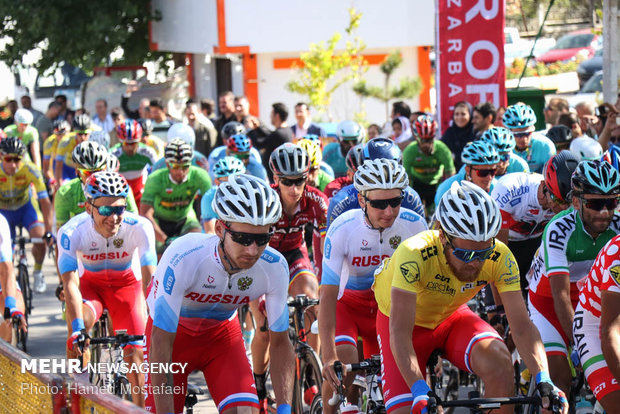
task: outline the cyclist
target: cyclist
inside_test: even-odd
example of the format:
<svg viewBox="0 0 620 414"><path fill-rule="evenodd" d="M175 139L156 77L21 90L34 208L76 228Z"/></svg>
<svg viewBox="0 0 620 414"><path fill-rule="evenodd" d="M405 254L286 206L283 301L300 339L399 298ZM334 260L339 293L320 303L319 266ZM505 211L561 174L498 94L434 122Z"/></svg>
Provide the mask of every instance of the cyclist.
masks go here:
<svg viewBox="0 0 620 414"><path fill-rule="evenodd" d="M142 128L138 122L132 119L128 119L117 127L116 133L120 143L112 148L111 153L118 158L120 166L119 173L125 177L133 193L138 209L144 190L144 186L149 172L151 168L156 161L156 155L154 150L141 142L142 138Z"/></svg>
<svg viewBox="0 0 620 414"><path fill-rule="evenodd" d="M148 119L138 119L143 131L142 139L142 143L143 143L154 150L158 160L164 156L165 142L160 138L153 134L153 120L146 118Z"/></svg>
<svg viewBox="0 0 620 414"><path fill-rule="evenodd" d="M410 184L420 195L428 213L433 211L434 197L440 182L455 174L454 163L449 149L441 140L435 140L437 129L437 122L428 115L419 115L414 124L414 133L415 141L406 146L403 152L403 165L407 172Z"/></svg>
<svg viewBox="0 0 620 414"><path fill-rule="evenodd" d="M202 371L211 395L220 413L250 408L253 413L258 406L256 390L236 314L237 308L265 294L265 307L269 319L271 366L271 376L280 414L290 414L291 391L293 382L294 356L288 333L287 281L288 273L286 261L281 254L267 245L272 235L271 228L280 218L282 210L277 193L265 181L243 174L235 174L219 185L212 205L218 217L216 224L216 236L200 234L187 235L171 244L164 254L155 274L147 301L150 313L146 331L148 358L151 363L179 362L188 364L184 372L173 374L171 379L164 374L154 374L148 376L147 409L160 413L181 412L184 405L187 377L194 370ZM183 391L174 393L149 393L152 387L173 386Z"/></svg>
<svg viewBox="0 0 620 414"><path fill-rule="evenodd" d="M94 173L99 171L110 170L108 162L111 155L107 151L103 146L89 140L78 144L73 151L72 156L72 160L76 167L78 177L67 182L60 187L54 199L54 205L56 220L56 226L60 228L73 217L85 211L86 199L84 192L83 187L90 176ZM132 193L130 191L127 197L127 210L133 213L137 213L137 207Z"/></svg>
<svg viewBox="0 0 620 414"><path fill-rule="evenodd" d="M319 136L315 134L308 134L304 136L303 135L302 139L310 140L314 143L320 148L321 152L321 160L319 164L321 170L325 172L328 175L334 177L334 173L333 170L329 164L322 160L323 142ZM300 140L292 142L297 144Z"/></svg>
<svg viewBox="0 0 620 414"><path fill-rule="evenodd" d="M620 146L614 145L610 145L608 150L604 152L603 156L601 157L601 161L606 161L612 165L616 170L620 171Z"/></svg>
<svg viewBox="0 0 620 414"><path fill-rule="evenodd" d="M580 137L572 140L570 146L570 150L575 156L579 161L597 160L601 158L603 154L602 148L599 142L591 138L587 137Z"/></svg>
<svg viewBox="0 0 620 414"><path fill-rule="evenodd" d="M187 143L192 147L193 151L191 162L192 165L199 167L209 172L209 164L206 156L194 149L196 139L194 130L189 125L180 123L176 123L169 128L167 134L167 141L168 143L177 138L181 139ZM165 157L161 157L152 167L152 171L154 171L167 168Z"/></svg>
<svg viewBox="0 0 620 414"><path fill-rule="evenodd" d="M347 168L347 174L344 176L336 178L325 186L324 192L329 199L333 198L341 189L350 185L353 183L353 176L359 165L363 164L362 156L364 144L360 143L349 149L345 161Z"/></svg>
<svg viewBox="0 0 620 414"><path fill-rule="evenodd" d="M89 139L92 123L90 117L85 113L80 115L76 115L73 121L73 132L68 134L59 141L56 152L55 177L56 182L60 185L65 181L76 177L75 166L72 161L71 156L74 148L80 143Z"/></svg>
<svg viewBox="0 0 620 414"><path fill-rule="evenodd" d="M495 177L500 160L499 155L495 146L485 141L478 140L466 144L461 154L461 160L464 165L464 170L449 178L443 182L438 186L434 201L437 206L444 193L448 191L451 187L453 182L457 182L470 181L481 188L488 193L492 191L496 181Z"/></svg>
<svg viewBox="0 0 620 414"><path fill-rule="evenodd" d="M12 136L17 137L22 140L27 149L29 156L28 161L32 161L39 169L41 168L40 147L38 130L33 126L31 125L33 121L33 115L29 110L22 108L15 111L14 118L15 124L7 126L4 130L7 136L11 137Z"/></svg>
<svg viewBox="0 0 620 414"><path fill-rule="evenodd" d="M564 394L555 387L549 377L544 349L538 331L529 319L520 291L517 265L508 248L495 238L501 226L501 216L499 208L488 193L473 183L465 181L453 184L440 200L435 213L440 230L423 232L404 241L376 274L374 289L379 309L376 325L382 360L382 377L387 413L407 412L418 413L425 412L430 390L422 372L432 351L441 348L443 356L459 368L476 374L484 381L486 397L508 396L514 392L514 371L509 351L495 330L467 307L466 303L486 284L494 284L501 294L515 342L524 361L536 378L537 388L543 397L545 406L549 406L548 396L562 401L564 414L568 407ZM510 412L510 407L504 407L501 412Z"/></svg>
<svg viewBox="0 0 620 414"><path fill-rule="evenodd" d="M496 238L508 246L516 259L521 275L521 287L524 293L528 283L525 276L530 268L536 251L540 245L544 228L554 215L561 212L570 207L569 198L571 176L578 164L574 156L568 150L563 150L548 161L542 175L537 173L514 173L506 175L499 180L491 192L491 196L499 206L502 216L502 226Z"/></svg>
<svg viewBox="0 0 620 414"><path fill-rule="evenodd" d="M308 174L308 184L318 189L323 192L327 184L331 182L335 178L327 173L321 168L322 158L323 157L319 143L305 138L298 141L296 144L307 151L309 157L310 167Z"/></svg>
<svg viewBox="0 0 620 414"><path fill-rule="evenodd" d="M620 406L620 380L619 363L620 357L618 344L619 316L618 303L620 299L620 257L618 253L620 246L620 236L616 236L609 241L598 255L595 262L586 279L579 283L579 302L575 311L573 327L573 335L576 349L588 383L596 398L608 413L616 412Z"/></svg>
<svg viewBox="0 0 620 414"><path fill-rule="evenodd" d="M527 162L520 157L511 155L516 145L514 137L512 133L509 129L502 127L492 127L484 132L481 137L481 139L495 146L499 156L500 160L497 168L496 177L500 177L510 173L521 172L529 173L530 171Z"/></svg>
<svg viewBox="0 0 620 414"><path fill-rule="evenodd" d="M218 186L223 182L227 181L229 176L233 174L245 174L245 164L238 158L227 156L217 161L213 167L213 172L215 176L215 186L209 189L203 196L201 200L201 219L203 226L204 232L208 234L215 234L215 221L218 217L212 207L212 202Z"/></svg>
<svg viewBox="0 0 620 414"><path fill-rule="evenodd" d="M276 148L270 156L270 167L273 173L275 182L272 186L278 195L282 206L282 214L275 226L275 231L270 243L271 247L282 253L288 264L289 272L288 292L292 296L303 294L312 299L318 299L318 285L317 276L308 255L308 251L304 239L304 229L307 223L312 223L319 235L313 234L313 250L315 254L323 249L322 243L325 236L325 224L327 208L327 197L317 189L307 184L309 165L309 157L304 149L292 143L285 143ZM254 373L262 409L265 409L265 393L266 351L269 345L269 337L259 329L255 334L251 346ZM257 326L264 326L264 314L260 311L258 301L249 303ZM318 335L310 334L307 342L318 352ZM308 318L306 326L310 326L315 317L315 310L311 307L307 313Z"/></svg>
<svg viewBox="0 0 620 414"><path fill-rule="evenodd" d="M319 318L319 333L321 338L324 367L323 374L326 379L322 392L323 401L328 401L337 382L333 367L334 361L339 360L346 364L358 362L357 337L362 336L364 353L366 358L379 353L375 326L377 307L371 287L374 280L374 271L383 259L391 256L401 241L427 229L426 221L413 211L400 207L403 199L403 191L409 183L405 169L393 160L378 159L366 161L354 174L354 184L359 193L361 209L350 210L338 217L327 232L320 293L321 312ZM327 414L336 410L324 403L324 410ZM351 385L354 376L348 376L346 383L347 387ZM350 394L349 401L357 401Z"/></svg>
<svg viewBox="0 0 620 414"><path fill-rule="evenodd" d="M89 140L90 142L94 142L100 145L107 151L109 151L110 145L110 134L102 130L95 130L97 131L92 131L90 135L89 136Z"/></svg>
<svg viewBox="0 0 620 414"><path fill-rule="evenodd" d="M568 361L569 349L573 344L572 331L574 310L579 300L577 282L586 276L598 254L609 240L620 233L620 212L615 212L620 200L620 175L608 162L594 161L584 161L579 164L572 176L572 207L554 217L545 228L541 244L530 271L529 309L531 318L538 328L546 350L552 379L566 394L570 389L572 374Z"/></svg>
<svg viewBox="0 0 620 414"><path fill-rule="evenodd" d="M369 141L364 145L361 156L361 162L380 158L396 160L400 164L402 164L402 153L396 144L390 139L381 137L377 137ZM353 209L360 208L358 193L353 184L345 187L341 190L331 199L329 204L327 226L329 227L335 218L344 212ZM425 217L424 207L417 192L408 186L404 191L403 207L410 209L414 211L421 216Z"/></svg>
<svg viewBox="0 0 620 414"><path fill-rule="evenodd" d="M193 204L195 197L205 194L211 187L211 181L207 172L200 168L191 165L192 147L178 137L166 145L165 154L166 163L168 168L155 171L148 178L144 188L144 193L140 207L140 214L150 220L154 228L158 254L161 255L172 240L189 232L201 232L201 227L193 208Z"/></svg>
<svg viewBox="0 0 620 414"><path fill-rule="evenodd" d="M244 134L236 134L227 138L225 142L225 146L221 146L214 149L211 153L208 158L209 165L212 166L220 159L226 156L233 156L241 160L245 165L247 174L254 176L263 180L267 180L267 173L261 162L260 153L253 147L250 139ZM210 174L212 178L216 178L211 168Z"/></svg>
<svg viewBox="0 0 620 414"><path fill-rule="evenodd" d="M20 226L27 229L31 238L43 238L51 240L51 232L53 223L52 208L40 169L32 163L23 159L26 152L26 148L23 142L17 137L9 137L0 141L0 150L2 157L0 164L0 212L7 220L11 230L10 234L11 238L15 238L15 226ZM32 251L35 261L33 276L34 276L34 292L43 293L46 289L46 285L42 271L43 262L45 254L45 244L41 243L33 245ZM36 199L31 192L31 183L36 191Z"/></svg>
<svg viewBox="0 0 620 414"><path fill-rule="evenodd" d="M19 286L16 282L13 265L13 247L11 242L9 224L2 214L0 214L0 292L4 300L4 323L0 325L0 337L10 344L12 337L11 319L16 318L20 318L20 329L27 331L27 324L25 316L25 306L23 297Z"/></svg>
<svg viewBox="0 0 620 414"><path fill-rule="evenodd" d="M136 214L126 212L126 198L130 190L126 179L117 173L103 171L92 174L87 181L84 190L87 200L86 211L74 217L58 230L58 252L59 250L58 266L63 282L67 314L72 323L67 342L69 358L83 354L82 347L88 345L88 333L106 308L115 330L126 330L128 335L143 335L145 331L145 320L144 293L155 270L156 260L153 229L148 220ZM138 365L143 362L142 341L129 343L124 349L125 362ZM144 386L144 377L134 370L126 374L132 386L132 398L135 405L144 406L143 392L133 393L134 388Z"/></svg>
<svg viewBox="0 0 620 414"><path fill-rule="evenodd" d="M555 125L546 132L546 136L552 141L555 147L557 152L569 149L572 137L571 134L571 129L564 125Z"/></svg>
<svg viewBox="0 0 620 414"><path fill-rule="evenodd" d="M55 167L55 162L58 143L62 140L65 135L70 131L70 124L64 120L55 120L53 126L53 133L45 141L43 147L43 152L42 171L45 179L49 187L48 188L53 193L57 190L60 184L56 180L54 175Z"/></svg>
<svg viewBox="0 0 620 414"><path fill-rule="evenodd" d="M518 103L507 108L502 119L504 126L511 130L515 138L516 146L513 152L524 159L528 164L531 172L541 173L543 168L546 163L556 151L552 141L541 133L535 133L536 116L533 110L529 105Z"/></svg>
<svg viewBox="0 0 620 414"><path fill-rule="evenodd" d="M336 178L346 176L347 170L345 159L349 149L363 141L363 131L361 126L355 122L350 120L346 120L339 123L337 126L336 134L338 138L338 142L333 142L326 145L323 150L323 160L332 168Z"/></svg>

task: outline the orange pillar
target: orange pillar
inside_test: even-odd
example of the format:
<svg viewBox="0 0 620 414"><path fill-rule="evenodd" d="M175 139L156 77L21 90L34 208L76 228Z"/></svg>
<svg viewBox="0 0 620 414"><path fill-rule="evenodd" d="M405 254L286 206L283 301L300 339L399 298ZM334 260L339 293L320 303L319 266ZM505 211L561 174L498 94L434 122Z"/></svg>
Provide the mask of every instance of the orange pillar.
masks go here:
<svg viewBox="0 0 620 414"><path fill-rule="evenodd" d="M431 64L429 55L430 51L430 46L421 46L417 48L418 64L418 73L423 85L419 98L420 110L426 112L431 112L430 94L431 80Z"/></svg>

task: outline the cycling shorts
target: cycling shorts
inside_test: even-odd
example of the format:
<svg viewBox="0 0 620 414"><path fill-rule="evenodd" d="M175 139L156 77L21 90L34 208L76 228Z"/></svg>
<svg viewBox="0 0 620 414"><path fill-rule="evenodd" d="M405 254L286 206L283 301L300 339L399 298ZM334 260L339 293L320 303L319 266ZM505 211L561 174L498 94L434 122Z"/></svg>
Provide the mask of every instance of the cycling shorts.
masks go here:
<svg viewBox="0 0 620 414"><path fill-rule="evenodd" d="M369 358L373 355L379 354L379 348L377 340L376 325L378 306L374 297L374 292L370 290L360 291L345 290L343 296L338 300L336 308L336 323L335 338L336 346L343 345L349 345L357 347L357 338L362 337L363 341L364 357Z"/></svg>
<svg viewBox="0 0 620 414"><path fill-rule="evenodd" d="M141 176L134 179L127 179L128 184L132 190L136 204L139 208L142 195L143 195L146 178L144 175Z"/></svg>
<svg viewBox="0 0 620 414"><path fill-rule="evenodd" d="M65 182L73 179L77 177L75 167L71 166L71 167L63 163L62 174L62 178L63 182Z"/></svg>
<svg viewBox="0 0 620 414"><path fill-rule="evenodd" d="M503 341L492 327L469 309L466 305L462 305L449 317L438 325L435 329L431 329L415 326L412 335L413 346L417 356L418 364L421 370L425 373L427 360L435 349L440 349L443 356L460 369L472 372L470 364L471 351L476 343L482 340L491 338ZM381 373L387 413L402 407L410 407L413 402L413 397L397 366L391 351L389 339L389 318L380 311L377 314L376 328L382 359Z"/></svg>
<svg viewBox="0 0 620 414"><path fill-rule="evenodd" d="M107 309L115 330L127 330L127 335L144 335L146 319L146 306L142 291L142 281L136 280L133 276L115 280L114 283L110 283L87 273L80 278L80 289L84 304L94 313L94 320L98 320L102 314L104 309ZM132 342L133 345L142 345L142 342Z"/></svg>
<svg viewBox="0 0 620 414"><path fill-rule="evenodd" d="M300 248L285 252L281 252L289 265L289 288L296 279L304 276L304 275L316 278L313 267L309 258L306 246L302 245Z"/></svg>
<svg viewBox="0 0 620 414"><path fill-rule="evenodd" d="M555 311L553 299L536 294L530 291L528 295L528 306L530 314L530 319L537 328L540 333L547 355L561 355L568 356L568 351L569 341L564 332Z"/></svg>
<svg viewBox="0 0 620 414"><path fill-rule="evenodd" d="M31 199L24 205L16 210L8 210L0 209L0 213L7 219L11 233L11 239L15 238L15 226L26 228L30 232L34 227L43 226L43 219L36 200Z"/></svg>
<svg viewBox="0 0 620 414"><path fill-rule="evenodd" d="M202 229L200 223L195 219L188 219L186 218L177 222L173 222L160 219L156 218L157 223L165 234L170 238L176 238L186 234L193 230L193 231ZM166 243L156 241L156 250L158 254L163 254L163 253L167 247Z"/></svg>
<svg viewBox="0 0 620 414"><path fill-rule="evenodd" d="M195 370L202 371L210 393L216 405L219 412L232 407L241 406L259 407L254 380L247 355L236 312L231 318L210 326L199 333L189 330L181 325L178 325L171 358L172 362L188 364L183 372L173 374L174 387L180 387L182 392L174 394L174 413L183 412L186 385L188 375ZM155 403L153 393L148 392L152 387L151 377L147 374L146 385L146 410L155 412ZM152 319L148 318L147 326L145 361L148 357L148 352L151 346Z"/></svg>
<svg viewBox="0 0 620 414"><path fill-rule="evenodd" d="M578 351L581 364L583 368L586 379L597 400L600 400L608 394L615 391L620 391L620 386L612 373L609 369L602 351L599 331L600 329L600 319L596 317L586 310L585 311L579 303L575 312L573 327L573 333L575 341L575 347Z"/></svg>

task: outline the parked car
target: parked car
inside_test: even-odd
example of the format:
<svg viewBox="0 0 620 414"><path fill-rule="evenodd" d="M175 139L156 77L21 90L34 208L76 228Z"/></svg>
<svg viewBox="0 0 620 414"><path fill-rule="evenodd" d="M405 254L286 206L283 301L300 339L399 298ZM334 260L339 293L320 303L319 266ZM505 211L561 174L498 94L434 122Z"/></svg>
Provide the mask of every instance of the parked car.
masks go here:
<svg viewBox="0 0 620 414"><path fill-rule="evenodd" d="M594 57L583 62L579 65L577 69L577 73L579 80L579 84L580 88L598 71L602 70L603 66L603 49L598 49L595 53Z"/></svg>
<svg viewBox="0 0 620 414"><path fill-rule="evenodd" d="M575 60L578 56L582 56L587 59L593 57L596 50L601 48L602 38L600 35L593 33L593 29L584 29L575 31L561 37L557 42L555 46L540 56L536 57L536 61L547 64L559 61L564 61Z"/></svg>
<svg viewBox="0 0 620 414"><path fill-rule="evenodd" d="M504 49L505 63L507 66L511 65L515 58L527 58L530 53L534 44L534 39L530 40L521 38L518 29L515 27L504 27ZM544 53L556 44L556 40L552 38L539 38L536 42L533 52L533 56L538 56Z"/></svg>
<svg viewBox="0 0 620 414"><path fill-rule="evenodd" d="M603 71L599 70L592 75L584 84L582 88L575 94L568 94L556 95L559 97L566 99L571 107L573 107L582 102L590 102L596 105L599 105L602 98L603 88L602 82L603 78ZM548 95L548 97L555 97L555 95Z"/></svg>

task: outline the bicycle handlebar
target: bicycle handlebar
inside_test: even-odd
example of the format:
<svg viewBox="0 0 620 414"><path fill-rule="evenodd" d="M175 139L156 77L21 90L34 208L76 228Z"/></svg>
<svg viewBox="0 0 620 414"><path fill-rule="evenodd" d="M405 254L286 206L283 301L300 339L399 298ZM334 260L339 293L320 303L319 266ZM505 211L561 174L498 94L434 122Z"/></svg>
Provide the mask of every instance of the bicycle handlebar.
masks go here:
<svg viewBox="0 0 620 414"><path fill-rule="evenodd" d="M503 405L518 404L533 404L542 407L542 399L538 396L526 396L510 397L488 398L474 398L466 400L460 400L444 401L435 396L429 397L427 408L429 414L437 414L438 410L436 409L440 406L444 408L455 407L459 407L483 409L495 409L499 408ZM555 414L559 414L561 411L561 407L552 407L552 412Z"/></svg>
<svg viewBox="0 0 620 414"><path fill-rule="evenodd" d="M288 307L293 307L297 309L300 308L304 308L320 304L318 299L313 299L309 298L305 295L298 295L294 298L290 298L287 302Z"/></svg>
<svg viewBox="0 0 620 414"><path fill-rule="evenodd" d="M130 342L137 341L142 341L145 337L142 335L136 335L118 334L114 335L116 336L91 338L90 343L91 345L98 344L102 344L125 345Z"/></svg>

